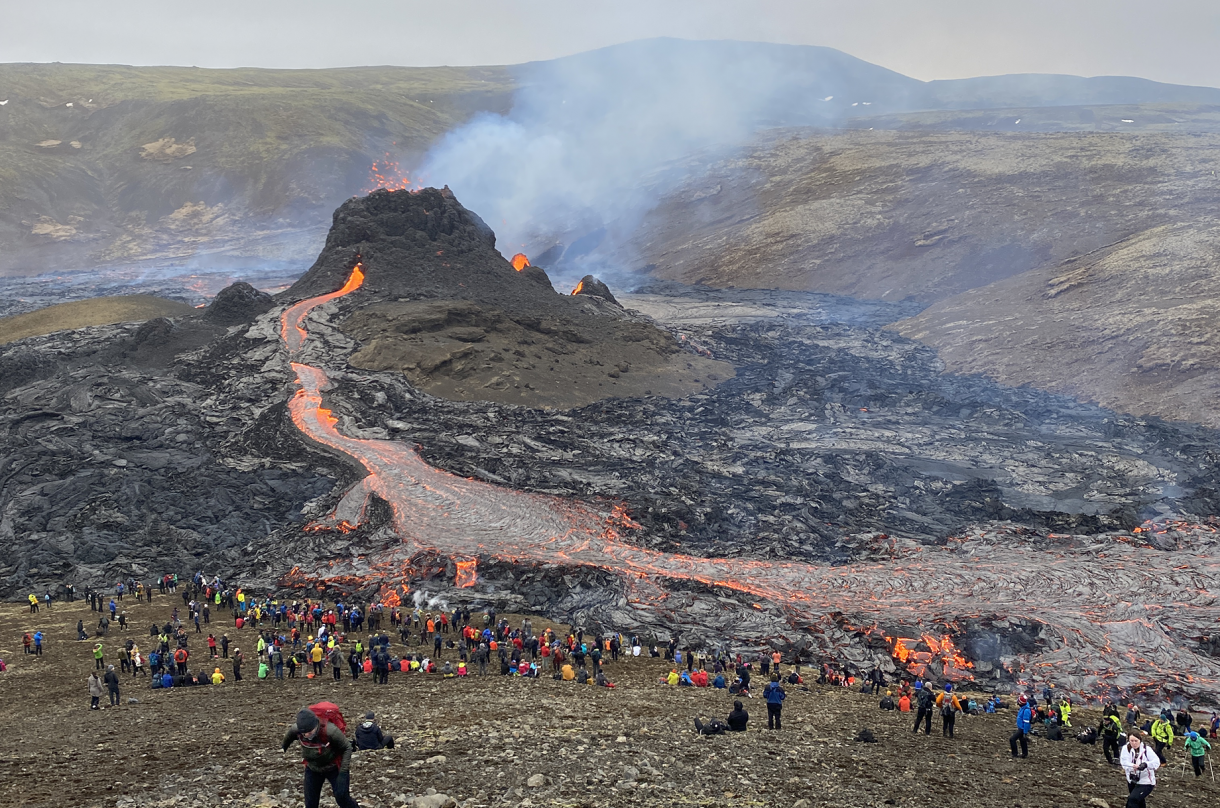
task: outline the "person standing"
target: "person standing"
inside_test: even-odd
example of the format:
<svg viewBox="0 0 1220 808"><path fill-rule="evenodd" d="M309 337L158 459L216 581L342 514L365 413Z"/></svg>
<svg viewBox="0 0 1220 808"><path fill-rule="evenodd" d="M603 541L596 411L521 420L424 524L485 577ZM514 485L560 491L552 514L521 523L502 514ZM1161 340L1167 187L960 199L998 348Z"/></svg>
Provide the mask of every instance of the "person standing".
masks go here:
<svg viewBox="0 0 1220 808"><path fill-rule="evenodd" d="M241 669L244 662L244 656L239 648L235 648L232 659L233 672L235 681L242 681L242 676Z"/></svg>
<svg viewBox="0 0 1220 808"><path fill-rule="evenodd" d="M341 677L341 669L345 660L340 646L337 645L330 651L329 660L333 670L333 676L335 681L340 681Z"/></svg>
<svg viewBox="0 0 1220 808"><path fill-rule="evenodd" d="M1032 710L1025 695L1021 695L1018 700L1019 708L1016 720L1016 730L1010 738L1011 757L1016 758L1018 743L1020 744L1022 758L1028 758L1028 736L1031 730L1032 720Z"/></svg>
<svg viewBox="0 0 1220 808"><path fill-rule="evenodd" d="M88 689L91 700L90 710L100 710L99 701L106 691L102 680L97 674L96 670L90 672L90 674L87 680Z"/></svg>
<svg viewBox="0 0 1220 808"><path fill-rule="evenodd" d="M925 687L923 682L916 680L915 687L916 691L917 711L913 732L918 733L921 721L924 725L924 735L930 735L932 715L935 705L935 700L930 687Z"/></svg>
<svg viewBox="0 0 1220 808"><path fill-rule="evenodd" d="M310 709L304 708L298 712L295 723L286 733L282 742L282 751L286 752L294 741L300 741L305 766L304 781L304 808L318 808L322 787L325 782L330 783L335 801L340 808L359 808L358 803L350 796L350 764L352 749L350 742L336 726L329 722L322 723Z"/></svg>
<svg viewBox="0 0 1220 808"><path fill-rule="evenodd" d="M1132 732L1120 755L1120 763L1126 775L1129 795L1126 804L1126 808L1146 808L1146 800L1153 790L1156 783L1155 771L1160 767L1161 763L1159 756L1150 752L1137 733Z"/></svg>
<svg viewBox="0 0 1220 808"><path fill-rule="evenodd" d="M768 719L768 730L782 730L782 704L786 697L786 692L780 683L778 674L772 674L771 680L764 690L763 696L767 703Z"/></svg>
<svg viewBox="0 0 1220 808"><path fill-rule="evenodd" d="M93 654L95 661L95 670L104 670L105 666L103 656L103 644L98 641L93 650Z"/></svg>
<svg viewBox="0 0 1220 808"><path fill-rule="evenodd" d="M44 636L42 631L40 630L33 635L34 653L37 657L42 655L42 645Z"/></svg>
<svg viewBox="0 0 1220 808"><path fill-rule="evenodd" d="M109 702L110 706L118 706L120 702L119 678L114 669L114 665L108 665L103 680L106 686L109 698Z"/></svg>
<svg viewBox="0 0 1220 808"><path fill-rule="evenodd" d="M942 718L942 736L953 739L956 715L961 709L961 703L952 692L952 683L946 682L944 686L944 692L939 695L936 700L936 705L940 710Z"/></svg>

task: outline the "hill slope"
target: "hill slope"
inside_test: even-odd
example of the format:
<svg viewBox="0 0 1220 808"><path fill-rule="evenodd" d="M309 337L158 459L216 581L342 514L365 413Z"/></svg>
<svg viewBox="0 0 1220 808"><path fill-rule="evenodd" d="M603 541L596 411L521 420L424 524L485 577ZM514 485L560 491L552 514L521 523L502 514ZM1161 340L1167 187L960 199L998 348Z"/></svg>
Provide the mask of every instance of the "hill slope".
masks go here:
<svg viewBox="0 0 1220 808"><path fill-rule="evenodd" d="M1123 410L1216 424L1212 403L1220 380L1208 346L1215 328L1207 313L1220 295L1216 272L1214 201L1220 164L1220 139L1215 135L1040 134L862 131L836 135L797 130L767 136L733 158L710 162L702 176L663 200L621 260L651 265L656 276L688 282L817 291L891 300L915 299L935 306L902 327L903 332L948 350L943 357L952 369L991 374L1009 383L1030 383L1092 399Z"/></svg>
<svg viewBox="0 0 1220 808"><path fill-rule="evenodd" d="M185 316L194 312L192 307L180 302L144 295L132 295L98 298L55 305L32 312L0 318L0 345L29 337L93 326L117 323L143 321L159 317Z"/></svg>
<svg viewBox="0 0 1220 808"><path fill-rule="evenodd" d="M505 113L515 106L519 115L579 130L608 117L647 122L658 111L679 105L682 134L696 140L711 133L734 144L761 127L803 125L842 126L854 116L927 110L1094 104L1220 105L1220 90L1174 86L1123 77L1011 76L924 83L828 48L737 42L694 42L660 39L630 43L557 60L510 67L428 68L373 67L324 70L207 70L195 68L9 64L0 67L0 167L0 276L112 264L222 262L239 267L305 265L323 239L330 211L345 198L380 185L401 186L396 168L384 165L387 154L410 169L440 138L480 112ZM488 214L496 206L443 176L432 176L429 184L449 184ZM369 180L376 161L388 181ZM606 169L634 175L625 165L608 164ZM532 136L518 147L528 151L540 141ZM672 140L673 132L659 131L653 140ZM648 143L630 146L647 158Z"/></svg>
<svg viewBox="0 0 1220 808"><path fill-rule="evenodd" d="M0 273L37 272L49 268L155 260L182 262L198 253L235 255L249 263L305 259L314 252L332 210L343 199L368 188L373 165L388 153L407 162L417 158L442 134L478 111L506 109L513 84L500 68L362 68L312 71L216 70L68 65L0 65L0 88L9 101L0 111L0 244L4 244Z"/></svg>

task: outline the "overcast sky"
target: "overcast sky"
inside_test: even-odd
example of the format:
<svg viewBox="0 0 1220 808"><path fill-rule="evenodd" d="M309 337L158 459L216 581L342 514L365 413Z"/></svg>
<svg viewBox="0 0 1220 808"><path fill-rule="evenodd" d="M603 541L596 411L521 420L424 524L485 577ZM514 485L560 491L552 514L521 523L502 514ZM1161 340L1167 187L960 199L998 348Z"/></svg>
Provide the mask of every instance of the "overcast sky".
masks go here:
<svg viewBox="0 0 1220 808"><path fill-rule="evenodd" d="M1022 72L1051 72L1084 75L1134 75L1167 82L1220 86L1220 3L1215 0L654 0L209 0L201 3L142 0L0 0L0 61L195 65L205 67L325 67L363 65L505 64L552 58L630 40L659 36L699 39L735 39L830 46L922 80Z"/></svg>

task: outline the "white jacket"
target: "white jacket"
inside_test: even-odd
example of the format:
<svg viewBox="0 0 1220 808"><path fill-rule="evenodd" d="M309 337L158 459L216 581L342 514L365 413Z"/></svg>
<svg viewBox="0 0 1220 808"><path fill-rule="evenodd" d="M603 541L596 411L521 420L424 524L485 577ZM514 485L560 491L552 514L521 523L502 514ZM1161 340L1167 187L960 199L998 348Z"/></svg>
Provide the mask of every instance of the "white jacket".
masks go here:
<svg viewBox="0 0 1220 808"><path fill-rule="evenodd" d="M1133 755L1129 745L1123 745L1120 755L1120 763L1129 780L1131 775L1138 771L1138 767L1142 763L1146 764L1146 768L1139 776L1139 785L1156 786L1155 770L1161 766L1158 755L1146 744L1142 744L1138 752Z"/></svg>

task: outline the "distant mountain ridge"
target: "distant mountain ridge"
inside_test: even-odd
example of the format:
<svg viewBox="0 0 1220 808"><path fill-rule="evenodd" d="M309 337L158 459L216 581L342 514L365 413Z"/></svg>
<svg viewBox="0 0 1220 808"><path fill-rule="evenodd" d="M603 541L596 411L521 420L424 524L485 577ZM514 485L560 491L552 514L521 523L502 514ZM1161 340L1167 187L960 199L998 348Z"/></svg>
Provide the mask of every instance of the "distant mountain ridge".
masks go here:
<svg viewBox="0 0 1220 808"><path fill-rule="evenodd" d="M405 184L394 161L409 170L446 134L478 114L535 109L541 114L566 105L573 126L580 126L580 111L627 115L678 81L697 81L698 93L680 93L693 106L716 112L709 125L731 120L735 137L772 127L902 127L884 116L920 110L1104 104L1220 105L1220 89L1177 86L1124 77L1014 76L923 82L830 48L742 42L657 39L623 44L566 58L506 67L409 68L378 67L319 70L207 70L179 67L0 64L0 160L0 276L149 262L180 267L219 261L237 269L309 261L323 238L332 211L342 200L383 183L371 174L389 175L388 184ZM585 92L588 77L610 73L623 95L612 99Z"/></svg>

